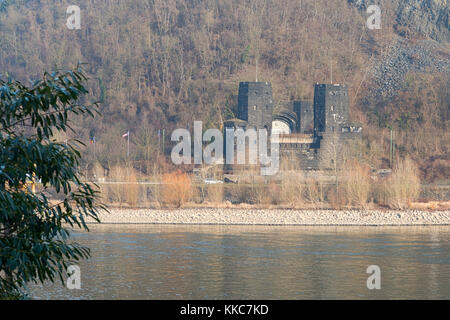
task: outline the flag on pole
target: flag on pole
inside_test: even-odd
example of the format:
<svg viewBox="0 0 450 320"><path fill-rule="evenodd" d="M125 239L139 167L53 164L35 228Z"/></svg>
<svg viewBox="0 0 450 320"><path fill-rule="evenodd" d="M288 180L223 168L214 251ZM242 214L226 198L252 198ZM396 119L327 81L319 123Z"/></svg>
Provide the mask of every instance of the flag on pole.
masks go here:
<svg viewBox="0 0 450 320"><path fill-rule="evenodd" d="M127 158L129 157L130 145L130 137L129 130L124 134L123 133L122 138L127 138Z"/></svg>

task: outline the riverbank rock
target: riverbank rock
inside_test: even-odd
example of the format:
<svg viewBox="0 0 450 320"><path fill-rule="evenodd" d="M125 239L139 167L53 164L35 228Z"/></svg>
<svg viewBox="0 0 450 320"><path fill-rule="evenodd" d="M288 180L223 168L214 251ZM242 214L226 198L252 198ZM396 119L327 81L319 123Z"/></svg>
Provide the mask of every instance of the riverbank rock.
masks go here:
<svg viewBox="0 0 450 320"><path fill-rule="evenodd" d="M315 225L319 226L326 225L330 226L337 225L374 226L393 225L450 225L450 210L442 211L432 211L410 210L399 211L391 210L315 210L273 209L250 209L242 208L238 209L224 208L194 208L190 209L177 209L173 210L155 209L111 209L110 213L101 213L100 218L102 223L121 224L210 224L233 225Z"/></svg>

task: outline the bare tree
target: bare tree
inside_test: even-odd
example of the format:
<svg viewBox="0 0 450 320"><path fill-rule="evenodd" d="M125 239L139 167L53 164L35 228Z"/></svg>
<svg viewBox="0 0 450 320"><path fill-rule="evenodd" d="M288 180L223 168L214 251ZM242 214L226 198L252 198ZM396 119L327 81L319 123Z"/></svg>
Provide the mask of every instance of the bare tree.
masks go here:
<svg viewBox="0 0 450 320"><path fill-rule="evenodd" d="M344 138L337 132L331 133L324 133L321 141L321 145L319 157L320 167L323 169L331 171L335 179L336 195L339 191L339 184L341 172L344 166L347 159L348 153L348 149L347 144Z"/></svg>

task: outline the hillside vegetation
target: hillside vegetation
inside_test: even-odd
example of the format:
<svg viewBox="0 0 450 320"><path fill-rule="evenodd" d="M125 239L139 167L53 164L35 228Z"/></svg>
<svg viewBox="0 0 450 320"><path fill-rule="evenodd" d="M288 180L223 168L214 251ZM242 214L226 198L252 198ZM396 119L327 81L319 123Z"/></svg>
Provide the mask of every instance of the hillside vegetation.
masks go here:
<svg viewBox="0 0 450 320"><path fill-rule="evenodd" d="M158 129L165 129L166 153L171 131L175 128L190 128L195 120L203 120L204 126L221 128L223 120L235 116L239 81L254 81L258 65L258 80L272 82L275 102L293 99L312 99L314 82L331 82L348 84L350 88L352 118L365 126L364 161L375 167L385 166L389 148L389 128L394 128L398 155L409 155L428 168L435 168L434 161L448 170L449 112L449 77L448 8L446 0L406 1L380 1L382 8L382 30L369 30L366 25L365 1L359 0L139 0L127 1L113 0L79 1L81 12L81 30L68 30L66 8L73 3L63 0L0 0L0 72L4 78L9 76L25 81L35 79L45 70L70 67L79 61L87 62L87 70L90 75L91 98L101 101L102 121L80 118L75 127L75 135L87 143L85 160L90 167L96 162L111 167L126 162L126 141L120 135L131 130L130 162L140 171L148 173L160 170L164 162L161 155L162 133L158 138ZM96 139L95 151L89 141L94 135Z"/></svg>

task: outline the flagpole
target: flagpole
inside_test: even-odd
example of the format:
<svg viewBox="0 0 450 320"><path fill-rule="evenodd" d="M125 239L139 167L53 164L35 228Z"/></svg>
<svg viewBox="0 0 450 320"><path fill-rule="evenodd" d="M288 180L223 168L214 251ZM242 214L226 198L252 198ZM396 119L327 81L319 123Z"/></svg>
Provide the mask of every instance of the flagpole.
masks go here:
<svg viewBox="0 0 450 320"><path fill-rule="evenodd" d="M129 139L130 135L128 130L127 134L128 132L127 139L127 159L129 156Z"/></svg>

